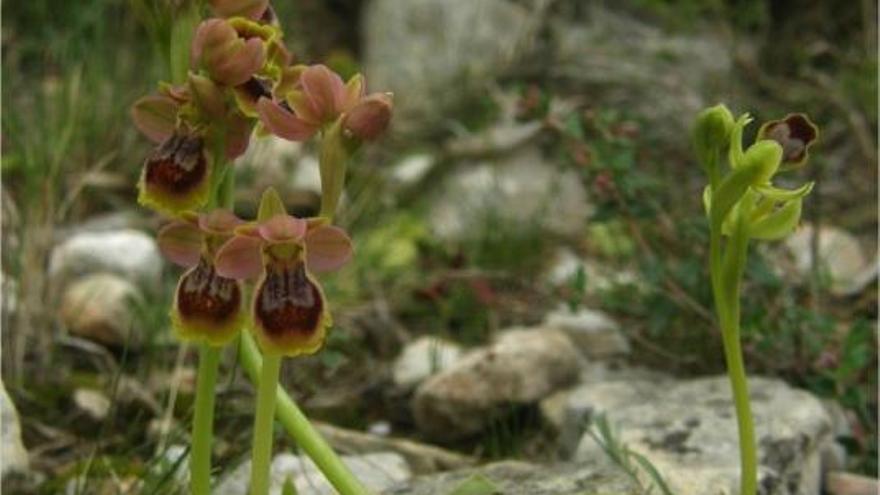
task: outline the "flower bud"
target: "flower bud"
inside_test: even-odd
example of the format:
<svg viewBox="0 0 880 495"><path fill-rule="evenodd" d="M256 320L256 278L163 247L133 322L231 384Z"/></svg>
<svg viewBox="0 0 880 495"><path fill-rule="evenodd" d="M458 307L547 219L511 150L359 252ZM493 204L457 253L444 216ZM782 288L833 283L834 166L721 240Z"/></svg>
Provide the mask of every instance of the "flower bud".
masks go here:
<svg viewBox="0 0 880 495"><path fill-rule="evenodd" d="M343 128L346 134L362 141L372 141L378 138L388 127L391 119L392 109L392 99L390 94L377 93L365 97L346 113L343 122Z"/></svg>
<svg viewBox="0 0 880 495"><path fill-rule="evenodd" d="M192 56L193 63L204 68L215 82L228 86L236 86L244 83L254 75L264 64L266 55L263 40L259 37L241 37L235 27L228 21L221 19L210 19L201 23L196 32L193 43Z"/></svg>
<svg viewBox="0 0 880 495"><path fill-rule="evenodd" d="M729 144L730 135L734 126L734 120L732 114L723 103L702 111L698 116L693 131L694 145L701 163L705 167L717 162L717 158Z"/></svg>

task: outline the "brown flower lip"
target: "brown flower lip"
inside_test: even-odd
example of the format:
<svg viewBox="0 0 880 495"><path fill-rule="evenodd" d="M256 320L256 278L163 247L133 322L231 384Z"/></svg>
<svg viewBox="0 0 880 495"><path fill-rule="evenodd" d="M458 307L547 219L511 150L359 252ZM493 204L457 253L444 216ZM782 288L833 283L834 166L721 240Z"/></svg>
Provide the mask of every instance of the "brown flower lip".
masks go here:
<svg viewBox="0 0 880 495"><path fill-rule="evenodd" d="M759 137L776 141L783 147L783 163L791 165L802 165L806 160L809 146L816 141L818 134L816 126L803 114L790 114L781 120L771 121L765 124L759 132Z"/></svg>
<svg viewBox="0 0 880 495"><path fill-rule="evenodd" d="M205 178L207 171L207 162L204 152L204 141L200 136L175 132L159 146L146 162L145 177L145 183L148 188L157 188L169 194L182 196L197 188Z"/></svg>
<svg viewBox="0 0 880 495"><path fill-rule="evenodd" d="M201 323L220 326L236 318L241 306L242 295L239 283L235 280L222 277L217 274L213 266L209 262L202 258L197 266L184 276L179 285L177 295L177 308L182 320L197 320Z"/></svg>
<svg viewBox="0 0 880 495"><path fill-rule="evenodd" d="M254 300L254 317L270 340L307 339L320 330L324 307L323 298L318 288L307 276L304 264L301 260L292 264L275 262L267 266L264 280L257 289Z"/></svg>

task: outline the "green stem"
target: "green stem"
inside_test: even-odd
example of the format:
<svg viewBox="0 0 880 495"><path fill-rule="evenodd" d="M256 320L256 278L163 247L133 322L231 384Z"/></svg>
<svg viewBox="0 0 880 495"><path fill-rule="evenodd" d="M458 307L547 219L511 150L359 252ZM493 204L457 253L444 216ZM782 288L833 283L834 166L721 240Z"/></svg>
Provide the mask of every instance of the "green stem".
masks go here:
<svg viewBox="0 0 880 495"><path fill-rule="evenodd" d="M369 493L316 430L289 395L279 385L274 392L277 402L276 415L288 433L315 463L340 495L363 495ZM239 354L244 369L253 382L257 382L259 377L265 374L265 368L255 342L250 334L243 332L240 338ZM260 380L260 390L264 384Z"/></svg>
<svg viewBox="0 0 880 495"><path fill-rule="evenodd" d="M265 357L259 380L254 428L251 480L250 491L251 495L267 495L269 490L271 455L272 451L275 402L281 362L281 356L276 354L270 354Z"/></svg>
<svg viewBox="0 0 880 495"><path fill-rule="evenodd" d="M740 339L740 283L745 264L748 246L748 237L743 228L743 222L739 222L727 245L727 257L722 256L721 235L721 225L712 225L710 237L710 270L714 297L722 334L726 362L733 395L737 419L741 461L741 495L755 495L757 491L757 453L753 421L751 411L746 372L743 360ZM725 273L725 261L727 261L730 269Z"/></svg>
<svg viewBox="0 0 880 495"><path fill-rule="evenodd" d="M191 494L196 495L210 495L211 477L211 453L213 418L214 412L215 387L221 354L221 348L202 343L199 350L199 364L194 416L192 425L191 454L190 460L191 482Z"/></svg>

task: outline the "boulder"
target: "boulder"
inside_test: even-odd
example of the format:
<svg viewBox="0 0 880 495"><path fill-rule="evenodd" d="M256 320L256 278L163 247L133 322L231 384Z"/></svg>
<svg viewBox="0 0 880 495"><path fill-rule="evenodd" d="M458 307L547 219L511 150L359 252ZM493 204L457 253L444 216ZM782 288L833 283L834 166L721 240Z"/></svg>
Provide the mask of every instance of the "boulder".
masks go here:
<svg viewBox="0 0 880 495"><path fill-rule="evenodd" d="M95 273L78 280L65 289L60 308L61 321L71 334L108 345L116 346L127 345L137 345L141 342L140 333L133 326L135 322L134 306L143 299L139 290L126 279L111 273Z"/></svg>
<svg viewBox="0 0 880 495"><path fill-rule="evenodd" d="M0 439L2 439L2 449L0 453L1 460L0 465L0 475L4 476L10 473L22 473L27 472L29 464L28 454L22 442L19 416L14 404L8 394L2 381L0 381Z"/></svg>
<svg viewBox="0 0 880 495"><path fill-rule="evenodd" d="M376 452L355 456L342 456L342 461L370 492L379 493L394 484L406 481L411 477L410 469L403 457L395 453L385 452ZM315 464L305 455L298 456L288 453L280 453L275 456L271 465L271 484L269 492L272 495L281 495L284 482L289 479L294 485L298 494L330 495L336 493ZM250 461L246 461L224 478L212 492L216 495L240 495L248 492L251 467Z"/></svg>
<svg viewBox="0 0 880 495"><path fill-rule="evenodd" d="M393 486L385 491L385 495L426 495L460 493L502 493L506 495L635 495L643 493L624 472L606 463L598 462L583 462L575 464L563 464L551 466L544 466L514 461L503 461L476 468L466 469L435 475L418 477L409 482ZM488 487L481 491L455 491L467 482ZM487 483L493 485L498 491L490 491Z"/></svg>
<svg viewBox="0 0 880 495"><path fill-rule="evenodd" d="M828 226L821 226L818 232L818 263L819 275L828 282L830 291L836 295L846 295L859 291L864 284L862 278L875 276L876 265L868 262L859 242L854 236L839 228ZM784 249L787 256L780 260L782 270L792 282L802 284L807 283L812 275L812 239L815 231L812 225L806 224L784 241Z"/></svg>
<svg viewBox="0 0 880 495"><path fill-rule="evenodd" d="M673 492L680 495L717 495L738 493L739 459L737 428L729 384L726 376L684 380L624 380L584 385L570 395L568 414L581 414L583 421L596 414L604 413L618 433L619 439L633 450L645 456L663 475ZM831 421L819 400L807 392L795 389L778 380L754 377L749 380L759 453L759 485L765 494L820 494L821 454L827 444L833 441ZM575 459L585 460L605 456L604 452L591 436L583 435Z"/></svg>
<svg viewBox="0 0 880 495"><path fill-rule="evenodd" d="M439 187L430 207L429 224L437 237L444 240L459 240L480 235L491 226L502 228L540 228L550 233L570 237L581 236L592 210L587 193L578 174L573 170L564 170L548 160L536 146L529 146L495 159L460 163L457 170L445 179Z"/></svg>
<svg viewBox="0 0 880 495"><path fill-rule="evenodd" d="M630 344L623 334L618 323L609 316L601 311L583 308L575 311L562 307L546 315L543 325L549 328L556 328L565 332L586 358L600 359L624 356L630 353Z"/></svg>
<svg viewBox="0 0 880 495"><path fill-rule="evenodd" d="M158 285L162 273L163 262L154 237L140 231L131 229L120 230L84 231L73 234L54 248L50 256L49 273L59 288L75 277L100 272L108 272L116 274L134 283L141 284L147 287L154 287Z"/></svg>
<svg viewBox="0 0 880 495"><path fill-rule="evenodd" d="M448 368L460 358L462 353L461 347L453 342L429 336L423 336L407 344L399 356L394 362L392 370L392 376L396 386L403 389L408 389L417 385L433 374Z"/></svg>
<svg viewBox="0 0 880 495"><path fill-rule="evenodd" d="M464 438L478 433L494 419L511 411L511 406L532 405L554 392L571 384L577 379L581 364L581 358L571 341L562 331L542 328L529 329L514 329L502 333L495 343L471 352L443 371L429 378L418 387L412 402L415 420L419 429L430 437L445 440Z"/></svg>
<svg viewBox="0 0 880 495"><path fill-rule="evenodd" d="M511 66L527 48L541 24L542 13L550 2L543 0L528 2L513 2L505 0L374 0L367 3L364 17L365 71L370 89L394 92L395 113L393 123L397 133L421 133L442 128L452 114L466 112L467 104L501 73Z"/></svg>

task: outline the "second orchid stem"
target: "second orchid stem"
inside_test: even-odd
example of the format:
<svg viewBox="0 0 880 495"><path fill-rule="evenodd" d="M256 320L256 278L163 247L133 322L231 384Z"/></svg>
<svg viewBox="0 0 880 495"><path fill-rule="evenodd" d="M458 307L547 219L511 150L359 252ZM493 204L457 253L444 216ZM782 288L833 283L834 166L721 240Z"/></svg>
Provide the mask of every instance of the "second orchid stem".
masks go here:
<svg viewBox="0 0 880 495"><path fill-rule="evenodd" d="M276 393L281 363L281 356L276 354L267 354L264 358L259 380L257 396L257 403L254 426L250 495L267 495L269 491L271 458L273 441L273 433Z"/></svg>

